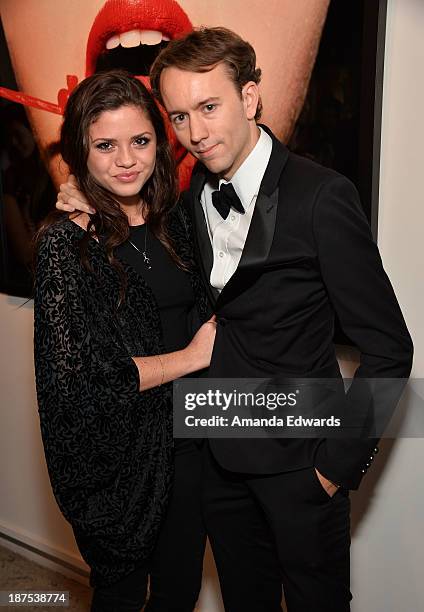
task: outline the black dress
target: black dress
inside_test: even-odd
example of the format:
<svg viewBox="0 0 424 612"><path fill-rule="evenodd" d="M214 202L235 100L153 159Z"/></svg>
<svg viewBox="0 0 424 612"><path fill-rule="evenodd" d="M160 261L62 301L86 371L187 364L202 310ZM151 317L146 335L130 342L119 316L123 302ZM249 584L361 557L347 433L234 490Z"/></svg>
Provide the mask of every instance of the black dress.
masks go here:
<svg viewBox="0 0 424 612"><path fill-rule="evenodd" d="M79 245L85 231L68 219L49 226L40 243L37 257L34 302L35 327L34 342L36 381L41 430L52 488L61 511L72 526L81 554L92 570L90 580L92 586L111 584L131 572L151 554L166 507L172 479L173 456L171 386L164 385L140 393L138 368L130 357L165 353L159 309L151 288L132 266L124 265L128 283L126 298L122 306L118 308L120 277L108 261L103 247L93 239L88 242L88 258L93 272L88 272L80 262ZM178 207L169 218L169 231L180 256L192 268L189 277L200 321L207 318L207 303L201 282L195 270L191 250L192 241L187 220Z"/></svg>
<svg viewBox="0 0 424 612"><path fill-rule="evenodd" d="M193 335L193 309L195 305L195 299L189 276L181 268L177 267L166 249L145 225L131 226L129 240L117 248L115 252L118 257L136 270L153 292L159 311L165 352L177 351L187 346ZM144 262L143 252L145 245L149 263Z"/></svg>

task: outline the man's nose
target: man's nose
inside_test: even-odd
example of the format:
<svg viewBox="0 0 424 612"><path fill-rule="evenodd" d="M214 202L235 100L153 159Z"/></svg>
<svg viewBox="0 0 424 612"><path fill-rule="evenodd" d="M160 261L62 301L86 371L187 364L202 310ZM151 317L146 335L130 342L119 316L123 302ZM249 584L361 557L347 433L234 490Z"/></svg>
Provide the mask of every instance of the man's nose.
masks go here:
<svg viewBox="0 0 424 612"><path fill-rule="evenodd" d="M192 143L198 143L202 140L208 138L208 130L206 122L203 118L196 116L190 118L190 136Z"/></svg>

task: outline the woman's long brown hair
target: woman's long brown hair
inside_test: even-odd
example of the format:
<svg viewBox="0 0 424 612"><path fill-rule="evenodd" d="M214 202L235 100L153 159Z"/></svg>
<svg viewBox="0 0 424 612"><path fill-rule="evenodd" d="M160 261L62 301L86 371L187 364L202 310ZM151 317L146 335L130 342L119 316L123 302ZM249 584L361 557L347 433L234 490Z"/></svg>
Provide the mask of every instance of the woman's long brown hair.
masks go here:
<svg viewBox="0 0 424 612"><path fill-rule="evenodd" d="M116 70L97 74L84 79L71 93L65 110L60 139L60 151L72 174L76 176L80 189L96 212L90 216L87 231L80 243L80 253L82 262L85 268L91 271L87 255L88 242L94 234L101 237L110 263L119 272L121 279L120 304L125 294L126 280L122 266L114 256L114 249L129 237L129 226L127 217L112 194L99 184L92 176L86 166L89 153L89 128L99 117L102 112L118 109L123 106L134 106L140 109L152 123L156 134L157 148L155 168L151 176L141 189L140 196L145 206L143 212L145 220L153 234L159 239L177 265L185 269L185 266L176 253L167 231L167 216L176 203L179 195L176 174L176 166L160 111L152 96L141 82L125 71ZM65 216L57 210L46 218L35 237L34 250L36 252L40 239L47 228Z"/></svg>

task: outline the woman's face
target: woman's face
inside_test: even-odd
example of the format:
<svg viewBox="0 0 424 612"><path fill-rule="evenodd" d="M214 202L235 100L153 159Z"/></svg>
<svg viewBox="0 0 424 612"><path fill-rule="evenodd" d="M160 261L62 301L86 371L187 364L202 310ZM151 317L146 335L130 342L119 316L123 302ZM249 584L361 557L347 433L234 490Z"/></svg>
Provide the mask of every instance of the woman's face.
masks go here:
<svg viewBox="0 0 424 612"><path fill-rule="evenodd" d="M223 25L235 31L253 44L257 53L257 62L263 73L261 92L264 106L263 119L281 139L287 140L302 106L328 6L330 0L249 0L247 11L245 0L216 0L212 3L201 0L78 0L27 0L20 2L13 0L0 0L0 13L19 89L25 94L56 105L58 114L37 108L28 107L28 114L41 151L45 155L49 144L57 140L61 120L60 111L67 99L68 75L76 75L75 83L100 69L110 66L128 69L146 81L150 65L167 39L177 37L201 25L210 26ZM64 163L59 164L57 157L49 160L50 171L57 184L64 181L68 172ZM185 159L186 171L190 169L192 161ZM182 151L177 149L177 157L181 157Z"/></svg>
<svg viewBox="0 0 424 612"><path fill-rule="evenodd" d="M153 125L142 110L134 106L122 106L118 109L105 111L89 126L89 151L87 161L87 166L90 173L96 181L116 197L121 204L130 206L139 204L140 198L140 192L143 186L151 176L154 170L156 158L156 135Z"/></svg>

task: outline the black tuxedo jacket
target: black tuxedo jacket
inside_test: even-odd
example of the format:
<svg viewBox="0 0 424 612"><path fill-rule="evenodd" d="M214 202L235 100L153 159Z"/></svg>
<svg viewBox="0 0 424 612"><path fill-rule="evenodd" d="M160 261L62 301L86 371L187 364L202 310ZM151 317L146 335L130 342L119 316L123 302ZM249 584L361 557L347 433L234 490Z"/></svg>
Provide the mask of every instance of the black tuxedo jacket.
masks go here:
<svg viewBox="0 0 424 612"><path fill-rule="evenodd" d="M412 343L390 282L385 272L355 188L349 180L335 172L291 153L265 128L272 137L272 154L262 182L241 259L236 271L218 297L209 284L213 253L202 208L199 198L206 179L206 170L200 163L195 167L188 196L195 229L195 243L204 278L218 322L216 339L209 373L210 377L340 377L333 340L335 312L345 333L358 348L361 355L360 365L346 399L348 411L368 412L354 390L361 378L405 378L409 376L412 362ZM376 440L371 438L343 439L210 439L211 450L220 464L231 471L265 474L294 470L313 465L330 480L347 488L357 488L374 455Z"/></svg>

